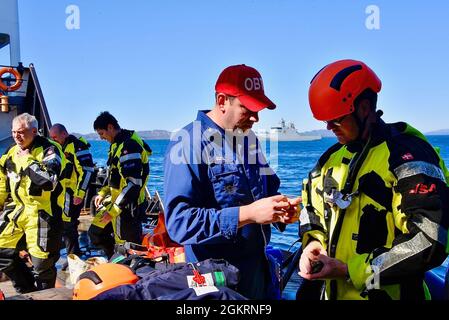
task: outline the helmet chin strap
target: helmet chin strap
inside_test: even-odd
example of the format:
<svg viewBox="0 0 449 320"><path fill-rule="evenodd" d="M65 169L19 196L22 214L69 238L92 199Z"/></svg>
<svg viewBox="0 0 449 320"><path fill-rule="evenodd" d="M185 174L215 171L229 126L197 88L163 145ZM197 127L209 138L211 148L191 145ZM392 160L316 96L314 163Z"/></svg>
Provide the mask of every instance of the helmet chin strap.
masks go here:
<svg viewBox="0 0 449 320"><path fill-rule="evenodd" d="M369 116L367 116L363 119L361 120L358 115L357 112L354 112L354 117L356 121L358 129L358 135L356 139L356 141L363 142L363 138L362 138L365 132L366 128L366 124Z"/></svg>

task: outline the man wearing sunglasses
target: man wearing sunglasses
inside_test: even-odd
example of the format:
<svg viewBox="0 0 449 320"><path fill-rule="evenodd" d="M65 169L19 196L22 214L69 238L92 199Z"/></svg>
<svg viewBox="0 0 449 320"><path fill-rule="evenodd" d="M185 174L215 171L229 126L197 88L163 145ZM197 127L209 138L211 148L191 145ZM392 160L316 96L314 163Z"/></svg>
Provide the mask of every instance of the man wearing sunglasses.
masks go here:
<svg viewBox="0 0 449 320"><path fill-rule="evenodd" d="M449 220L449 196L447 184L449 174L440 156L420 132L404 122L388 124L381 119L382 111L376 111L377 95L381 88L381 82L375 73L363 62L352 60L342 60L327 65L312 79L309 91L309 102L314 118L324 121L339 141L324 153L304 183L300 231L304 248L299 265L301 277L311 280L324 279L326 284L324 297L328 299L394 299L417 300L428 298L429 294L424 283L425 272L441 264L446 257L445 250Z"/></svg>
<svg viewBox="0 0 449 320"><path fill-rule="evenodd" d="M257 70L244 64L227 67L220 75L215 86L215 107L211 110L199 111L197 120L182 129L172 138L166 154L164 183L166 223L170 237L175 241L184 245L188 262L196 262L211 258L224 259L240 270L240 280L236 291L250 299L270 299L279 298L276 294L276 283L271 272L264 247L270 242L271 223L292 223L298 220L298 212L299 199L289 199L278 192L280 180L266 162L255 134L250 129L259 118L259 112L266 108L275 109L275 104L265 96L262 78ZM277 226L281 229L286 226Z"/></svg>

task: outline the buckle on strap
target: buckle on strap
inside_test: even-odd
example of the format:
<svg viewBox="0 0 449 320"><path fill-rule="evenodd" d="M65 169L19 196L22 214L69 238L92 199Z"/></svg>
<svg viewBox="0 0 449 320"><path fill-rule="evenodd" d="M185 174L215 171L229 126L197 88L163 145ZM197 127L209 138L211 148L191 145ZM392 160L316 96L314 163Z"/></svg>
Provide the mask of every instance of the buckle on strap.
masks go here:
<svg viewBox="0 0 449 320"><path fill-rule="evenodd" d="M329 194L325 192L324 193L323 197L325 202L332 205L335 205L341 209L346 209L352 202L353 198L359 194L359 192L357 189L355 192L348 194L343 194L339 191L335 189L332 189L331 194Z"/></svg>

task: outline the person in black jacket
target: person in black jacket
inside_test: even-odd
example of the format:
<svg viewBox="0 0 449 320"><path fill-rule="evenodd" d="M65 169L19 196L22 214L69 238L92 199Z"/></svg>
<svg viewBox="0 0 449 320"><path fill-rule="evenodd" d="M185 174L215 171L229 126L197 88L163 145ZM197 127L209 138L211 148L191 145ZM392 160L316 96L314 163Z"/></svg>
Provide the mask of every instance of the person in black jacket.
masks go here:
<svg viewBox="0 0 449 320"><path fill-rule="evenodd" d="M93 245L101 247L109 258L114 254L114 244L122 244L127 241L141 244L142 232L142 217L145 213L147 203L145 189L149 174L149 162L148 158L151 153L149 146L133 131L122 129L115 118L109 112L102 112L94 122L94 128L102 139L109 141L110 145L108 160L108 184L100 190L94 201L97 211L88 233Z"/></svg>
<svg viewBox="0 0 449 320"><path fill-rule="evenodd" d="M64 230L63 237L67 250L67 254L75 254L80 256L81 252L79 247L78 232L79 216L84 203L84 199L87 191L94 178L95 173L93 159L89 150L90 144L82 137L78 138L73 135L69 135L64 125L60 124L54 124L50 130L50 135L51 139L57 142L61 145L67 161L64 175L66 188L65 205L63 213Z"/></svg>

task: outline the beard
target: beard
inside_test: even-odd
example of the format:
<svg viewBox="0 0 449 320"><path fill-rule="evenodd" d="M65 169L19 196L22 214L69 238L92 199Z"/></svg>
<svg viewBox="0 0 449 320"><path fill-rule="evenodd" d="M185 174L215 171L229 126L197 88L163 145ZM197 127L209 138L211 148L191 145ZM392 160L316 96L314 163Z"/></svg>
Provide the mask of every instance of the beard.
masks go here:
<svg viewBox="0 0 449 320"><path fill-rule="evenodd" d="M248 133L251 128L252 128L253 124L252 122L239 122L241 123L236 123L238 124L234 127L234 131L242 131L244 133Z"/></svg>

